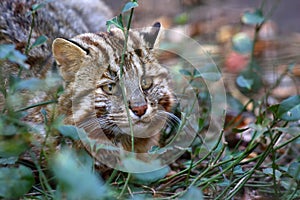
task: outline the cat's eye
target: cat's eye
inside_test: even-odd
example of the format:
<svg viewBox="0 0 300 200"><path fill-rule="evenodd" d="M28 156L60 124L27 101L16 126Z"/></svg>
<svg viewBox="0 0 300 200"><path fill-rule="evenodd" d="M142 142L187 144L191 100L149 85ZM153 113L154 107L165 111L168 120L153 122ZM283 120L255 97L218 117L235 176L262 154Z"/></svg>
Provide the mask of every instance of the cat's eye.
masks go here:
<svg viewBox="0 0 300 200"><path fill-rule="evenodd" d="M150 77L142 77L141 82L141 86L143 90L147 90L151 88L153 83L153 79Z"/></svg>
<svg viewBox="0 0 300 200"><path fill-rule="evenodd" d="M103 86L102 85L102 90L106 93L110 95L115 94L118 92L118 88L116 84L112 83L108 83L110 84L107 84Z"/></svg>

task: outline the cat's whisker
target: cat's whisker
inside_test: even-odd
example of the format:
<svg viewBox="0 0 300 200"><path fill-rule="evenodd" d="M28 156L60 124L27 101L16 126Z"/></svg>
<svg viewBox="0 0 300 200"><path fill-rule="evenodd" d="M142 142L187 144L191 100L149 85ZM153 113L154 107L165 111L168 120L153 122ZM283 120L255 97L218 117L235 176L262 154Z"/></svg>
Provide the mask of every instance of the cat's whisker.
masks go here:
<svg viewBox="0 0 300 200"><path fill-rule="evenodd" d="M180 124L181 122L181 121L177 116L172 113L161 110L158 110L157 113L157 115L155 116L157 119L166 120L166 122L169 124L167 125L175 126Z"/></svg>
<svg viewBox="0 0 300 200"><path fill-rule="evenodd" d="M110 119L113 120L128 120L128 117L126 116L110 116Z"/></svg>

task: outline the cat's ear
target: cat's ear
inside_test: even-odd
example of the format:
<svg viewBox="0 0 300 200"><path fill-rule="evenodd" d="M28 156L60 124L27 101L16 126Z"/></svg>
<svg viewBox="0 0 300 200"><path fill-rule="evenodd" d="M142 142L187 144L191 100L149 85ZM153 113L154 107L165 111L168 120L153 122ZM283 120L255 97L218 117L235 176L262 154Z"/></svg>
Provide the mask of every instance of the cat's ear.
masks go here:
<svg viewBox="0 0 300 200"><path fill-rule="evenodd" d="M162 35L162 28L160 22L156 22L152 27L149 27L145 29L142 33L144 40L147 44L149 48L154 48L154 49L159 47L159 45Z"/></svg>
<svg viewBox="0 0 300 200"><path fill-rule="evenodd" d="M85 57L88 53L88 51L84 49L78 44L74 42L62 38L58 38L53 41L52 48L53 55L57 63L60 67L60 69L65 80L66 79L70 78L67 76L72 76L72 74L76 73L81 65Z"/></svg>

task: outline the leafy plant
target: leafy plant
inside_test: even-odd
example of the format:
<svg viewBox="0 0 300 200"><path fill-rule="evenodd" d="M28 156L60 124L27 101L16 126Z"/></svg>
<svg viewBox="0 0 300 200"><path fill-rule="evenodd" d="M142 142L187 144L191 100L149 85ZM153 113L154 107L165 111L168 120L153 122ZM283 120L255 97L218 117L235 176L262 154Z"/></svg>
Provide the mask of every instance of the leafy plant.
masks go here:
<svg viewBox="0 0 300 200"><path fill-rule="evenodd" d="M18 198L29 192L29 191L34 183L34 179L32 171L28 168L22 165L16 168L0 168L0 186L1 184L0 195L1 197L10 198Z"/></svg>
<svg viewBox="0 0 300 200"><path fill-rule="evenodd" d="M35 26L35 21L36 13L37 13L39 9L43 8L46 4L52 1L53 0L46 0L40 3L33 4L30 11L25 15L27 16L31 16L31 23L30 32L28 37L27 44L25 50L25 55L28 55L31 49L40 45L46 42L47 41L47 37L43 35L39 36L34 42L35 43L31 44L32 34L33 29Z"/></svg>
<svg viewBox="0 0 300 200"><path fill-rule="evenodd" d="M57 85L60 80L56 77L47 77L44 79L39 79L34 77L30 77L25 79L22 72L30 70L30 66L26 63L28 54L30 50L40 45L47 40L44 36L39 37L31 46L30 43L31 36L34 25L34 16L32 16L32 24L27 46L24 53L16 50L14 44L0 44L0 123L0 183L1 187L0 198L11 199L21 198L28 194L33 190L40 191L42 190L34 185L37 184L46 191L42 193L48 196L47 192L52 190L42 168L42 162L45 162L45 155L51 152L50 149L48 153L43 154L44 148L50 148L51 144L45 140L39 140L44 132L40 129L46 130L50 127L46 123L39 126L33 126L23 121L33 109L40 110L39 107L55 103L60 91ZM32 101L33 97L40 95L44 92L49 92L53 92L52 96L53 100L49 99L46 101L41 100L36 103ZM12 66L19 66L19 71L7 75L6 70ZM38 4L33 9L31 14L35 13L39 8ZM37 173L39 178L39 183L35 183L36 177ZM54 123L51 118L48 123ZM42 110L40 114L46 116ZM37 152L39 148L41 152Z"/></svg>

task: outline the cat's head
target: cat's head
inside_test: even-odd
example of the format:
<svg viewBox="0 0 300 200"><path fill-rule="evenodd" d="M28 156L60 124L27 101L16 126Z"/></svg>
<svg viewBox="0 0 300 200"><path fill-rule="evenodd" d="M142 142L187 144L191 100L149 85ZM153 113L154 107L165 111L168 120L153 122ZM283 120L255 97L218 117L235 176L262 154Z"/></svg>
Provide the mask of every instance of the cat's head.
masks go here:
<svg viewBox="0 0 300 200"><path fill-rule="evenodd" d="M163 127L168 120L170 110L174 102L174 97L170 88L167 69L161 66L155 57L161 34L161 28L158 22L152 27L137 31L134 30L130 31L125 55L123 69L120 68L125 37L122 31L118 29L113 29L108 33L101 33L97 34L89 33L80 35L68 40L60 38L56 39L53 44L53 54L60 68L61 74L67 85L73 85L68 89L73 90L73 95L72 99L81 98L83 94L90 97L79 101L73 114L85 116L89 112L93 112L98 121L107 134L118 135L125 133L130 135L130 125L127 115L127 111L131 117L134 135L138 137L148 137L155 133ZM125 98L122 96L122 87L120 79L120 73L122 73ZM126 99L129 110L126 110L124 101ZM86 110L81 112L75 111L79 109Z"/></svg>

